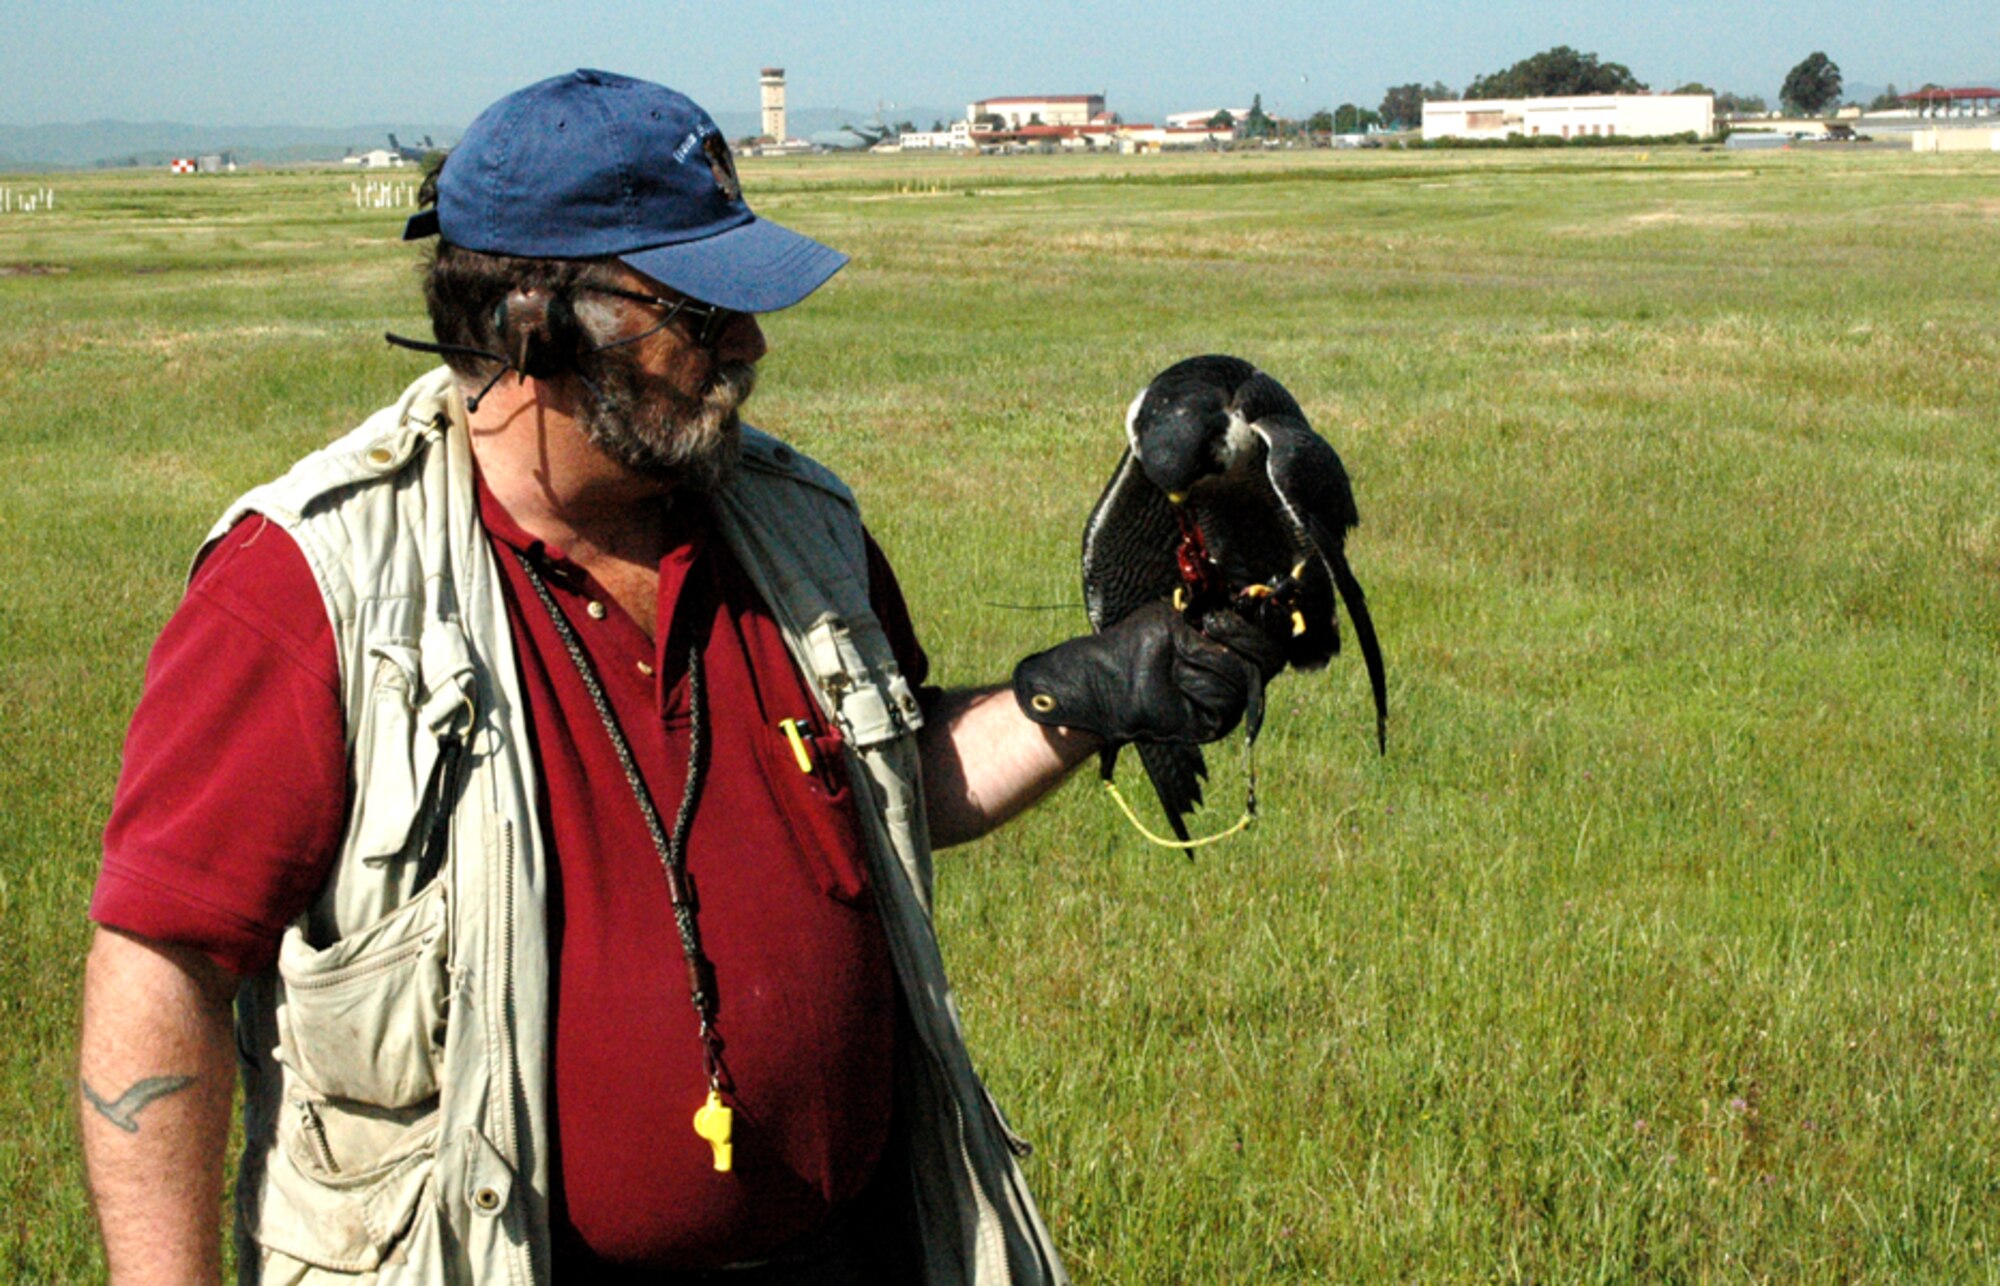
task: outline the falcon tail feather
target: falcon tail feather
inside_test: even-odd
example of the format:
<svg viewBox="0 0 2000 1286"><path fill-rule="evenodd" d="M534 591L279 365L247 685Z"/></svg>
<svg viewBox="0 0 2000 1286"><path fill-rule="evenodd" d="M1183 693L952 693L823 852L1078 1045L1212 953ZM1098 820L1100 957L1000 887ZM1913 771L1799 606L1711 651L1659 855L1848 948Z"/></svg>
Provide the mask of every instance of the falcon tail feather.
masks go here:
<svg viewBox="0 0 2000 1286"><path fill-rule="evenodd" d="M1204 801L1201 780L1208 774L1205 760L1200 750L1191 746L1162 743L1138 743L1134 747L1159 799L1170 827L1177 839L1186 842L1192 838L1183 819Z"/></svg>
<svg viewBox="0 0 2000 1286"><path fill-rule="evenodd" d="M1342 552L1336 552L1328 561L1343 603L1354 626L1371 684L1377 724L1378 754L1386 754L1386 731L1387 709L1385 669L1378 641L1362 588L1349 567Z"/></svg>
<svg viewBox="0 0 2000 1286"><path fill-rule="evenodd" d="M1386 754L1386 724L1387 716L1386 675L1378 641L1362 588L1345 559L1343 541L1334 536L1324 524L1315 518L1309 518L1307 524L1309 534L1330 570L1342 601L1353 624L1370 680L1376 714L1378 754Z"/></svg>

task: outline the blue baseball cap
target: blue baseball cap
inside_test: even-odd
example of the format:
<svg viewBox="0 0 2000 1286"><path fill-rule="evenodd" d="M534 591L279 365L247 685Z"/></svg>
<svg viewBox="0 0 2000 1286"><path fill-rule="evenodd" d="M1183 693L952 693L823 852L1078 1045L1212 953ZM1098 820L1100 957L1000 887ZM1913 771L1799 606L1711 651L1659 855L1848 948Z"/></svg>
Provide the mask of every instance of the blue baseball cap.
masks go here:
<svg viewBox="0 0 2000 1286"><path fill-rule="evenodd" d="M438 204L409 218L405 240L438 235L466 249L508 256L575 259L611 256L682 294L732 311L757 313L786 308L808 296L848 261L846 255L754 214L744 201L729 148L709 114L687 97L660 85L603 71L580 70L531 85L494 103L473 121L437 175Z"/></svg>

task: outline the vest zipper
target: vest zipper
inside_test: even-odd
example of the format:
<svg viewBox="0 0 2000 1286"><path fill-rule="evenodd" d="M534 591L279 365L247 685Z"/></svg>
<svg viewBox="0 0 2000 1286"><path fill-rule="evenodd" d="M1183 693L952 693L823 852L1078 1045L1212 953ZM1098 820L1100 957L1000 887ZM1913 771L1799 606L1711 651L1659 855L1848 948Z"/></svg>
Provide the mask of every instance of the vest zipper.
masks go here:
<svg viewBox="0 0 2000 1286"><path fill-rule="evenodd" d="M499 1045L502 1055L505 1089L501 1119L503 1137L501 1141L510 1164L519 1167L517 1100L519 1096L517 1058L514 1029L517 1005L515 991L515 851L512 821L501 820L502 845L501 952L500 975L501 1023Z"/></svg>
<svg viewBox="0 0 2000 1286"><path fill-rule="evenodd" d="M520 1082L516 1036L517 1002L515 992L515 926L516 866L514 829L511 820L500 820L502 844L502 973L501 992L502 1026L499 1042L505 1080L500 1117L505 1158L515 1171L515 1184L527 1183L519 1141L519 1122L524 1110L524 1092ZM507 1258L511 1277L523 1286L535 1279L533 1238L517 1235L514 1239L519 1254ZM522 1226L518 1200L501 1214L518 1232Z"/></svg>
<svg viewBox="0 0 2000 1286"><path fill-rule="evenodd" d="M951 1103L960 1159L965 1171L974 1200L976 1213L975 1242L982 1247L997 1247L1003 1282L1011 1284L1015 1280L998 1212L980 1185L979 1178L982 1171L974 1162L969 1143L969 1126L960 1098L947 1087L946 1098Z"/></svg>
<svg viewBox="0 0 2000 1286"><path fill-rule="evenodd" d="M316 1160L328 1174L339 1174L342 1170L333 1157L322 1120L314 1103L305 1099L296 1099L295 1103L299 1110L304 1134L310 1145Z"/></svg>

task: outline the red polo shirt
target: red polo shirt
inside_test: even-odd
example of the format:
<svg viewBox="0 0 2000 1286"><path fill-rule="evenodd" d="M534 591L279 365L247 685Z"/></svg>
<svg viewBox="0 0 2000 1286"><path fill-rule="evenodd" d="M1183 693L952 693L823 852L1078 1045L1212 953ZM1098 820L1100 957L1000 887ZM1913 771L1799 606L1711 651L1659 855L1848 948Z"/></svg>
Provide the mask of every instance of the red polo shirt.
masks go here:
<svg viewBox="0 0 2000 1286"><path fill-rule="evenodd" d="M555 973L551 1042L558 1268L608 1263L684 1268L758 1258L807 1234L870 1179L890 1125L896 986L862 856L859 824L834 743L768 612L732 555L710 535L705 501L686 496L667 509L672 548L661 564L653 640L582 570L518 527L481 484L481 513L502 572L540 772L542 825L554 861L550 929ZM92 915L99 923L200 949L237 973L267 966L285 926L309 904L328 875L346 813L348 781L333 640L316 585L294 543L255 517L236 527L207 559L155 648L129 736ZM666 827L678 812L688 759L687 649L701 648L709 709L710 760L688 844L703 946L714 967L725 1062L735 1091L735 1170L718 1174L690 1122L705 1093L700 1043L661 864L596 710L516 557L532 558L589 656ZM927 668L892 573L870 542L873 597L906 675L921 684ZM793 717L817 734L814 772L803 773L777 723Z"/></svg>

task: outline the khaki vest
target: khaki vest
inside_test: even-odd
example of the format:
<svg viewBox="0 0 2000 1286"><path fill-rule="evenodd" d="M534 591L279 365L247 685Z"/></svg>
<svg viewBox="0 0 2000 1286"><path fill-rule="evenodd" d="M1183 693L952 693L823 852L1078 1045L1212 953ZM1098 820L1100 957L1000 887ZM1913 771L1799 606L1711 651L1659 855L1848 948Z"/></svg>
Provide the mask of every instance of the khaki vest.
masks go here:
<svg viewBox="0 0 2000 1286"><path fill-rule="evenodd" d="M480 524L463 410L450 372L437 369L351 433L235 503L209 536L211 544L245 513L260 512L292 534L318 581L334 630L355 788L336 868L317 901L284 936L276 966L244 984L237 1011L244 1066L246 1145L237 1187L241 1280L268 1283L537 1283L549 1280L547 856L537 827L535 765L498 569ZM1023 1152L971 1066L930 919L931 863L915 739L922 715L870 607L862 527L851 494L829 471L750 429L737 479L715 505L722 534L764 597L828 717L842 730L868 844L872 879L913 1034L898 1063L897 1090L926 1281L956 1285L1064 1283L1067 1278L1015 1160ZM425 882L421 854L444 745L464 746L442 866Z"/></svg>

